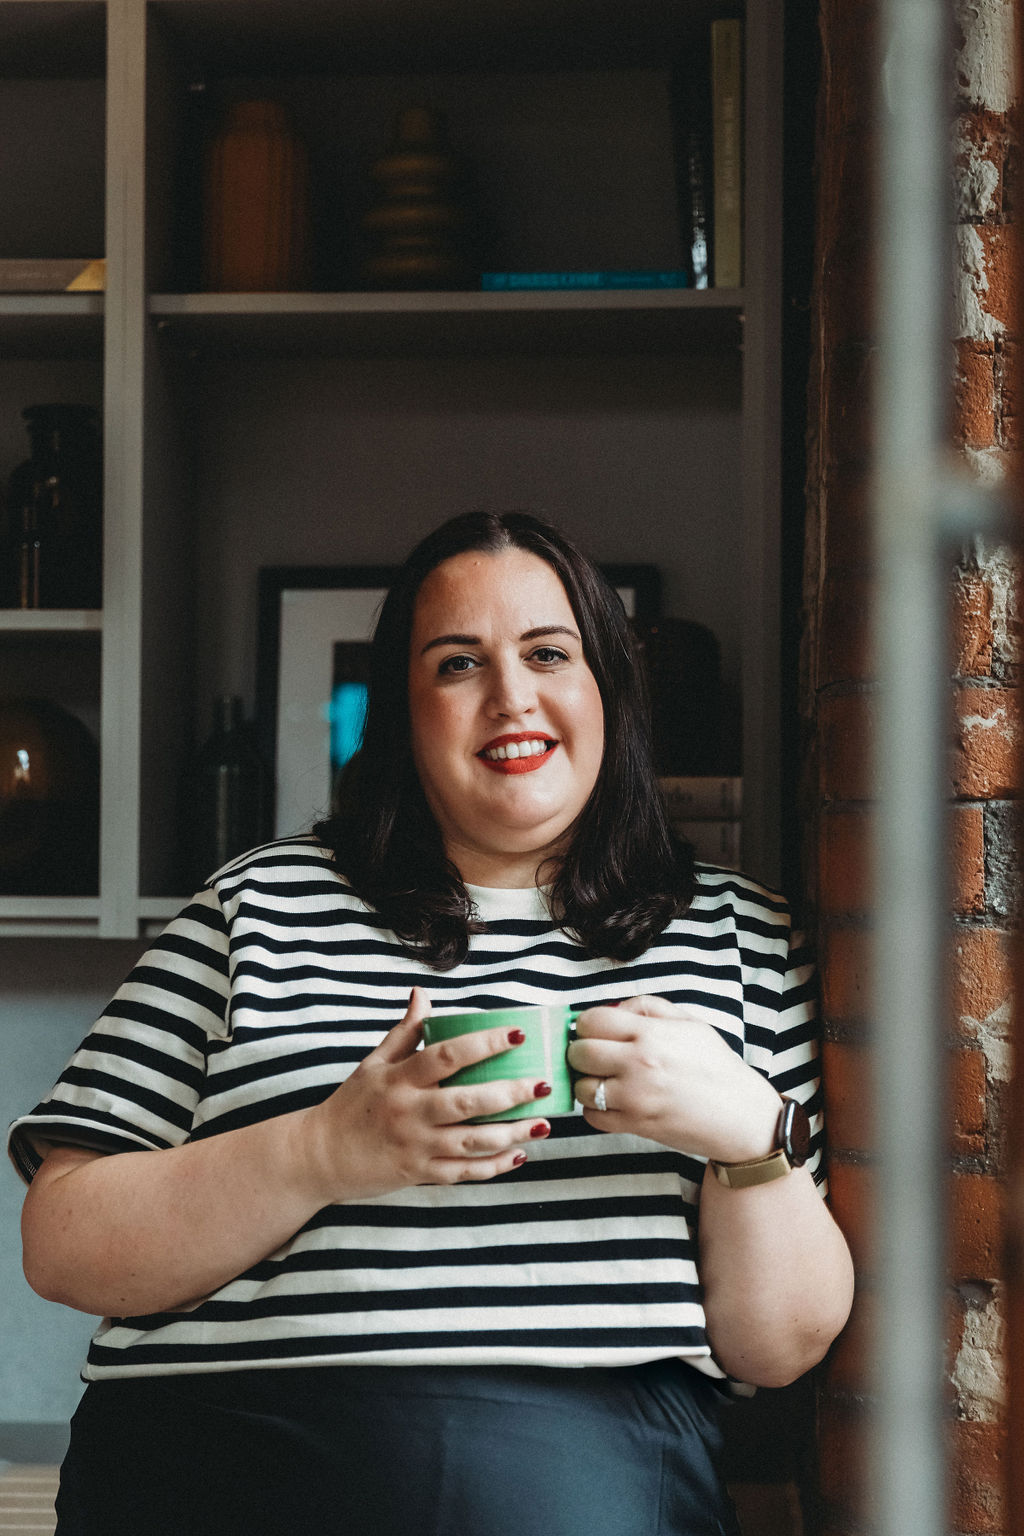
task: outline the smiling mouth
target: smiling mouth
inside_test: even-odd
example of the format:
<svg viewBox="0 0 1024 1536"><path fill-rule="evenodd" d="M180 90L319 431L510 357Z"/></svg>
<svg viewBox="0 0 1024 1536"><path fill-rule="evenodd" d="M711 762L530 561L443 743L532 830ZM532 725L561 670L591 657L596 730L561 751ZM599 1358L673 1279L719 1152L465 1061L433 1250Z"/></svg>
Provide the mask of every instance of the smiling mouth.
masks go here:
<svg viewBox="0 0 1024 1536"><path fill-rule="evenodd" d="M503 737L489 744L477 754L478 759L492 770L504 773L522 773L532 771L542 766L551 756L558 744L554 739L540 736L523 735L514 737Z"/></svg>

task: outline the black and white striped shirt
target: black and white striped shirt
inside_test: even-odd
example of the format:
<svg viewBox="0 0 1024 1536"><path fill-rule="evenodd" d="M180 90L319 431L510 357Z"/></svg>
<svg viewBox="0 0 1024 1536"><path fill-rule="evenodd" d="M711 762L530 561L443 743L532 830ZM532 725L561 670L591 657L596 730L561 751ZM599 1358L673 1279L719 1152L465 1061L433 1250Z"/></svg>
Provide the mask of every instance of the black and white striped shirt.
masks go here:
<svg viewBox="0 0 1024 1536"><path fill-rule="evenodd" d="M26 1179L39 1164L33 1141L79 1144L109 1152L170 1147L321 1101L404 1014L413 984L425 988L436 1012L563 1000L578 1008L650 993L697 1009L778 1089L806 1103L815 1133L812 1167L821 1183L821 1124L813 977L782 900L739 874L701 865L693 906L633 962L588 958L551 920L542 891L469 889L488 931L473 936L467 961L446 974L429 970L347 886L315 840L297 839L267 846L228 865L175 919L131 973L45 1100L12 1127L11 1156ZM489 1182L413 1189L324 1208L281 1248L188 1310L104 1320L91 1343L85 1379L299 1364L448 1364L617 1365L681 1355L712 1376L722 1376L708 1346L696 1261L701 1160L639 1137L596 1132L577 1114L557 1120L523 1167Z"/></svg>

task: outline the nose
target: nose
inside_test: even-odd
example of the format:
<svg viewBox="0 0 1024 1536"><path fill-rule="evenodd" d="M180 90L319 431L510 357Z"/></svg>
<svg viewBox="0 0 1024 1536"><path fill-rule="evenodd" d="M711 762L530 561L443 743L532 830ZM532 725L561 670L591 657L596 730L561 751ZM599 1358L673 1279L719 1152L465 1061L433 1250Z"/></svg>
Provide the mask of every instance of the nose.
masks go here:
<svg viewBox="0 0 1024 1536"><path fill-rule="evenodd" d="M529 715L536 707L536 690L532 675L516 661L508 664L501 663L494 666L492 674L492 686L487 704L489 714L496 719L517 719Z"/></svg>

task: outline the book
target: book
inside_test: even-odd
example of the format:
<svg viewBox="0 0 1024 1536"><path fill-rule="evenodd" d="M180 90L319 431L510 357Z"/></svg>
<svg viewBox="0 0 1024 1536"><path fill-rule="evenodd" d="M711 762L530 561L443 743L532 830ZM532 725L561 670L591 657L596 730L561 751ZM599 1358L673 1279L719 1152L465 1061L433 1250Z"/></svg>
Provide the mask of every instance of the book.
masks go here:
<svg viewBox="0 0 1024 1536"><path fill-rule="evenodd" d="M689 286L689 278L685 269L671 270L622 269L602 271L506 272L483 272L480 286L485 291L541 290L570 290L680 288Z"/></svg>
<svg viewBox="0 0 1024 1536"><path fill-rule="evenodd" d="M701 776L663 776L657 780L671 821L722 820L738 820L742 813L742 777L725 775Z"/></svg>
<svg viewBox="0 0 1024 1536"><path fill-rule="evenodd" d="M677 836L692 844L697 861L721 866L732 869L739 869L741 864L741 843L742 823L737 820L696 820L673 823L673 830Z"/></svg>
<svg viewBox="0 0 1024 1536"><path fill-rule="evenodd" d="M742 21L734 18L719 18L712 21L710 32L710 65L712 121L712 280L715 287L738 287L742 285L742 114L743 110L742 67Z"/></svg>
<svg viewBox="0 0 1024 1536"><path fill-rule="evenodd" d="M105 259L65 258L42 259L0 259L0 293L43 293L101 291L105 289Z"/></svg>
<svg viewBox="0 0 1024 1536"><path fill-rule="evenodd" d="M682 249L692 288L707 289L710 278L709 252L710 230L710 95L707 58L699 57L697 50L691 50L674 72L672 90L676 184Z"/></svg>

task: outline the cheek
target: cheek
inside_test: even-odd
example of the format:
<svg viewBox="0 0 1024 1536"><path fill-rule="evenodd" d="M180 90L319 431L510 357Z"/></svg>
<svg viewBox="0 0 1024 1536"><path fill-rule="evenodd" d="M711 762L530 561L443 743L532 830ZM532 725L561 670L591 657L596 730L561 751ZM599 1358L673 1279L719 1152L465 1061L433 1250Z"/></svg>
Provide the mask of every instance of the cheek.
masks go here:
<svg viewBox="0 0 1024 1536"><path fill-rule="evenodd" d="M410 728L414 759L417 765L439 759L456 750L459 733L461 709L459 699L451 693L414 686L410 686Z"/></svg>
<svg viewBox="0 0 1024 1536"><path fill-rule="evenodd" d="M580 689L573 711L576 721L577 749L588 761L596 759L599 765L604 749L604 716L602 700L595 681L591 679L585 687Z"/></svg>

